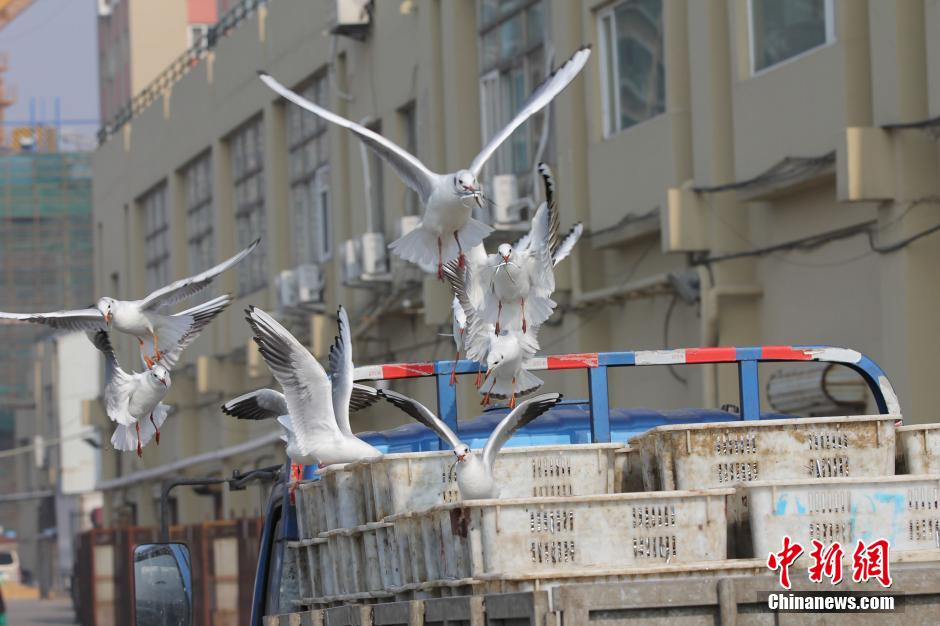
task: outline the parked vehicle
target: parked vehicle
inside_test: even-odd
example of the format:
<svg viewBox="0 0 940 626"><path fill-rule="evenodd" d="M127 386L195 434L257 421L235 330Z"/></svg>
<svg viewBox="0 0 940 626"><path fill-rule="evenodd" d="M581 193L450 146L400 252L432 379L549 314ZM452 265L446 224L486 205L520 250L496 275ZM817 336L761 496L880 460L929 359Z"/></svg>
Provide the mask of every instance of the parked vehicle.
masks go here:
<svg viewBox="0 0 940 626"><path fill-rule="evenodd" d="M773 503L772 522L791 526L794 537L819 528L799 517L808 513L800 503L791 512L786 496L810 485L837 490L825 503L827 541L842 532L847 542L869 519L857 517L857 507L842 506L858 489L894 504L905 497L929 500L938 478L910 477L916 488L907 487L906 477L894 477L894 428L900 423L900 404L885 373L858 351L822 346L713 348L549 356L530 364L534 369L579 369L587 372L590 401L567 401L519 431L505 447L552 445L551 459L565 457L569 450L594 443L596 460L588 460L615 478L606 480L607 495L574 494L554 485L543 499L445 503L427 509L392 512L385 483L360 477L368 464L322 472L322 481L289 489L290 467L269 473L273 481L259 546L250 626L327 623L332 625L424 623L423 620L467 623L583 624L598 618L611 625L635 620L687 620L686 624L751 623L745 617L767 612L769 592L778 589L778 574L768 569L766 552L748 554L755 533L763 532L764 493L784 494ZM694 364L736 364L740 387L739 410L687 409L681 411L611 409L608 405L607 367ZM840 363L861 375L872 396L878 415L864 417L804 418L761 411L758 367L761 362L801 361ZM940 613L940 545L932 546L934 522L917 519L883 532L895 532L903 557L891 562L895 577L887 593L905 597L905 623L933 624ZM473 448L487 437L506 409L490 410L475 419L457 422L455 392L449 384L452 362L374 366L357 369L358 380L436 376L439 414ZM409 481L427 459L442 458L435 434L418 424L361 436L387 453L405 453ZM532 461L514 475L513 483L527 484L533 471L552 478L574 475L577 469L562 462L543 463L538 447L500 455ZM630 565L604 568L578 561L594 549L594 559L609 557ZM838 591L883 591L874 581L844 582ZM186 605L185 583L174 586L164 606ZM138 546L138 552L184 551L177 543ZM822 589L804 576L793 581L793 591ZM458 374L476 374L478 365L463 361L457 365ZM682 553L691 542L702 556L692 563ZM435 481L447 483L447 465L434 466ZM612 550L611 534L634 535ZM188 557L174 561L184 581ZM892 508L893 515L921 509L912 505ZM364 509L351 510L342 498L353 497ZM684 507L703 518L689 526ZM604 528L582 526L591 519L607 520ZM701 465L704 458L719 456L717 465ZM305 479L316 481L319 477L306 467ZM525 539L525 533L541 533L538 541ZM630 446L599 446L613 440ZM138 606L153 599L138 594ZM392 456L379 471L388 473Z"/></svg>
<svg viewBox="0 0 940 626"><path fill-rule="evenodd" d="M20 563L16 546L14 543L0 543L0 583L5 582L21 583L21 578Z"/></svg>

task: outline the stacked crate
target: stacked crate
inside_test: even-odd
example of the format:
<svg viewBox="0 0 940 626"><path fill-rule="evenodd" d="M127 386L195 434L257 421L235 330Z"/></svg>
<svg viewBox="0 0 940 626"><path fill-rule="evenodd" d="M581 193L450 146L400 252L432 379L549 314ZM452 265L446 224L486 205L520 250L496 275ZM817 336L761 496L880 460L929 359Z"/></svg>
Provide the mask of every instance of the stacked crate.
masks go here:
<svg viewBox="0 0 940 626"><path fill-rule="evenodd" d="M296 492L299 540L291 544L297 562L304 605L314 607L353 602L430 597L534 588L564 581L618 580L682 571L715 571L733 558L765 557L769 551L779 550L784 534L808 546L812 538L851 545L859 538L887 537L896 551L940 548L940 476L894 476L896 417L881 415L660 426L623 444L594 444L505 449L497 458L495 473L501 489L500 499L460 502L452 452L390 454L379 460L325 468L319 480L300 484ZM940 427L898 428L909 466L921 474L940 473Z"/></svg>

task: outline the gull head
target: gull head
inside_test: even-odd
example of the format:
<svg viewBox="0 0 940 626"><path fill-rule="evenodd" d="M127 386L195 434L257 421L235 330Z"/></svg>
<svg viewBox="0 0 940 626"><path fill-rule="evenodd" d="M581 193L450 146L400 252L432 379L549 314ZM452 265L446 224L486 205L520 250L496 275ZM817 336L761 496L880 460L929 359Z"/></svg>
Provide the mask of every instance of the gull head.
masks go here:
<svg viewBox="0 0 940 626"><path fill-rule="evenodd" d="M504 263L509 263L513 251L511 245L507 243L503 243L498 246L498 253L502 258Z"/></svg>
<svg viewBox="0 0 940 626"><path fill-rule="evenodd" d="M170 373L165 367L159 364L155 364L149 371L149 375L153 378L156 383L161 384L168 389L171 385Z"/></svg>
<svg viewBox="0 0 940 626"><path fill-rule="evenodd" d="M117 307L117 304L115 300L109 297L102 297L97 303L95 307L100 311L105 321L110 327L113 317L114 311Z"/></svg>
<svg viewBox="0 0 940 626"><path fill-rule="evenodd" d="M487 369L490 371L494 370L500 366L504 361L506 357L501 350L491 350L487 356Z"/></svg>
<svg viewBox="0 0 940 626"><path fill-rule="evenodd" d="M469 198L473 198L476 202L478 206L482 208L482 193L481 186L472 172L465 169L455 173L453 178L454 192L461 200Z"/></svg>
<svg viewBox="0 0 940 626"><path fill-rule="evenodd" d="M471 449L466 443L462 443L454 448L454 453L457 459L457 462L461 462L465 460L471 453Z"/></svg>

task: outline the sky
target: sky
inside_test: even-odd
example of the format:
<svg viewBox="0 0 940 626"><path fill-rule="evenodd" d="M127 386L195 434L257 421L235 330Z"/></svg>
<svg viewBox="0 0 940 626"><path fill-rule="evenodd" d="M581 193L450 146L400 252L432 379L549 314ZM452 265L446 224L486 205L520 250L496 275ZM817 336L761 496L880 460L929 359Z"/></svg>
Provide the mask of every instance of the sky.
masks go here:
<svg viewBox="0 0 940 626"><path fill-rule="evenodd" d="M5 120L30 120L30 100L35 98L35 114L37 119L41 117L44 102L46 119L51 123L54 118L54 100L59 97L62 120L94 120L95 123L63 129L78 131L92 137L97 130L98 110L97 44L96 34L97 8L96 0L37 0L8 25L0 30L0 53L7 53L9 69L4 75L6 89L16 88L17 102L5 111Z"/></svg>

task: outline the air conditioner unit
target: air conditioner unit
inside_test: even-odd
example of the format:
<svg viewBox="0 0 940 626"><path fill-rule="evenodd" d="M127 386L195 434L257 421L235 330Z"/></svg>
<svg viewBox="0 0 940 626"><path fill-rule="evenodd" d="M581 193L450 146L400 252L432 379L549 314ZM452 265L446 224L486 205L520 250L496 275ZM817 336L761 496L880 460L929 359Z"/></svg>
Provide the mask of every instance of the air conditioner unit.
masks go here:
<svg viewBox="0 0 940 626"><path fill-rule="evenodd" d="M362 268L364 276L376 276L388 273L388 265L384 233L378 232L371 232L369 233L364 233L361 238L362 260Z"/></svg>
<svg viewBox="0 0 940 626"><path fill-rule="evenodd" d="M97 5L98 9L98 15L101 17L106 17L112 15L112 0L98 0Z"/></svg>
<svg viewBox="0 0 940 626"><path fill-rule="evenodd" d="M498 225L519 222L518 207L519 202L518 189L518 181L516 176L512 174L495 175L491 179L492 192L491 197L493 208L493 219Z"/></svg>
<svg viewBox="0 0 940 626"><path fill-rule="evenodd" d="M363 41L367 35L371 20L370 8L371 0L335 0L336 14L334 24L330 31L333 34L348 36Z"/></svg>
<svg viewBox="0 0 940 626"><path fill-rule="evenodd" d="M283 311L294 308L299 304L298 291L297 272L294 270L283 270L278 275L276 279L277 305L278 311Z"/></svg>
<svg viewBox="0 0 940 626"><path fill-rule="evenodd" d="M300 304L322 303L322 294L325 284L323 274L319 265L309 264L301 265L296 268L297 286L297 297Z"/></svg>
<svg viewBox="0 0 940 626"><path fill-rule="evenodd" d="M346 285L357 282L362 274L361 251L361 244L359 240L355 239L351 239L344 242L342 248L343 276L343 281Z"/></svg>

